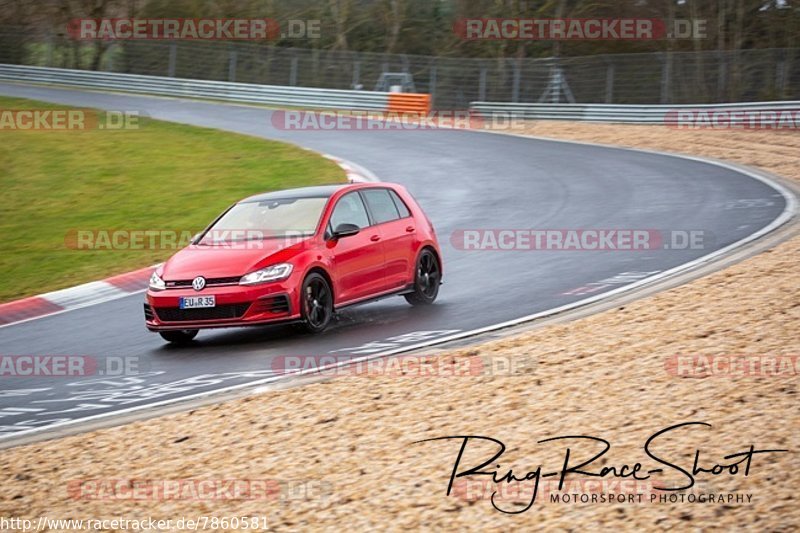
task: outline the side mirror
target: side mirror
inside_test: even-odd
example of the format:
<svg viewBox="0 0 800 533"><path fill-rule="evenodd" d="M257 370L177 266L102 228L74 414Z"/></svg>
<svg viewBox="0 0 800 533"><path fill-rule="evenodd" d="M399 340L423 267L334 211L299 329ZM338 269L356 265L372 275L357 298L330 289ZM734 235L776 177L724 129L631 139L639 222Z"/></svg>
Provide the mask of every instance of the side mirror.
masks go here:
<svg viewBox="0 0 800 533"><path fill-rule="evenodd" d="M360 229L357 225L353 224L343 223L336 227L332 235L332 239L338 239L355 235L359 233Z"/></svg>

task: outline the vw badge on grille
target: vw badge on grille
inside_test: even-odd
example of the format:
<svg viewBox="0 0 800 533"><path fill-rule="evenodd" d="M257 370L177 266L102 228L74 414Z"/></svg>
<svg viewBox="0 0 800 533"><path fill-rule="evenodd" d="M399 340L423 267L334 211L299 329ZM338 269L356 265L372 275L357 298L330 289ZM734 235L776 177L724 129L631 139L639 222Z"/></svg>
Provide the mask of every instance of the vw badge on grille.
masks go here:
<svg viewBox="0 0 800 533"><path fill-rule="evenodd" d="M205 277L199 276L192 281L192 286L196 291L200 291L205 287L206 283Z"/></svg>

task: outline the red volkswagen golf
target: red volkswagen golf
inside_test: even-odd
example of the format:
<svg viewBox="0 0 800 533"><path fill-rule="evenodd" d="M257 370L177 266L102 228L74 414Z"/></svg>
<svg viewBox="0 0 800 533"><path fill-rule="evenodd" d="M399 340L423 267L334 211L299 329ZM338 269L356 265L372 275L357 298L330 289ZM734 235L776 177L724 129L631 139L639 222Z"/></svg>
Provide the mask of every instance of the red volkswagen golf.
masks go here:
<svg viewBox="0 0 800 533"><path fill-rule="evenodd" d="M296 322L312 333L324 331L336 309L390 295L403 295L412 306L430 304L436 299L442 278L441 254L432 224L412 197L402 186L386 183L372 183L309 187L262 194L239 201L221 215L188 246L177 253L155 271L151 277L144 307L146 326L172 343L190 342L200 329L267 324L281 322Z"/></svg>

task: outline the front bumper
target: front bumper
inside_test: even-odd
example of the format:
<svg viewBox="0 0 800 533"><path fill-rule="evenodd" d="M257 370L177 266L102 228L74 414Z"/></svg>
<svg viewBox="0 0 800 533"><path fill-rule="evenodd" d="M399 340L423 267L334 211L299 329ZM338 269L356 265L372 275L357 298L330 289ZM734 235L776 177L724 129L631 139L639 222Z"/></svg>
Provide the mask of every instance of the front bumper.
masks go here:
<svg viewBox="0 0 800 533"><path fill-rule="evenodd" d="M274 282L261 285L249 286L232 285L208 287L198 292L190 288L168 289L159 291L147 290L144 306L145 322L148 331L158 331L236 327L275 323L300 319L300 313L297 303L299 299L294 285L283 282ZM179 298L184 297L215 295L216 304L215 308L186 309L182 310L179 307Z"/></svg>

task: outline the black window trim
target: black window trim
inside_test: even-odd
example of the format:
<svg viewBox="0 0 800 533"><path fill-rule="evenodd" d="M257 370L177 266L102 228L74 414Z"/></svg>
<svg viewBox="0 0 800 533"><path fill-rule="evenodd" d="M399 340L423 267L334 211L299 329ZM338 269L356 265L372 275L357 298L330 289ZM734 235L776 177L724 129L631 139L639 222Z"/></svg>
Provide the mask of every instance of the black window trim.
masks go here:
<svg viewBox="0 0 800 533"><path fill-rule="evenodd" d="M400 211L397 207L392 196L391 192L393 192L391 188L387 187L366 187L357 191L362 195L362 200L367 210L371 223L370 227L398 221L410 217L404 217L400 216ZM376 223L374 215L364 194L365 192L374 190L386 190L397 212L398 218L392 220L388 220L380 223Z"/></svg>
<svg viewBox="0 0 800 533"><path fill-rule="evenodd" d="M326 239L330 234L331 236L334 229L332 226L332 218L339 203L342 199L351 194L356 194L358 195L367 214L369 225L360 229L365 229L374 226L374 220L364 197L360 194L360 190L355 190L347 192L337 199L332 209L326 225Z"/></svg>
<svg viewBox="0 0 800 533"><path fill-rule="evenodd" d="M405 209L409 214L406 216L402 216L397 220L402 220L406 218L412 218L413 216L411 210L406 203L400 196L397 192L392 189L388 189L390 196L395 204L395 206L398 212L398 215L400 215L400 210L397 204L398 200L402 204Z"/></svg>
<svg viewBox="0 0 800 533"><path fill-rule="evenodd" d="M370 225L367 227L372 227L377 225L373 214L371 209L366 200L366 198L363 193L363 190L359 189L359 190L355 191L360 197L364 205L367 212Z"/></svg>
<svg viewBox="0 0 800 533"><path fill-rule="evenodd" d="M409 218L413 218L413 214L411 210L402 198L392 188L379 186L377 187L366 187L347 192L337 199L332 210L326 226L326 234L332 234L333 229L331 221L336 208L341 200L350 194L358 194L367 213L369 225L362 229L370 228L376 226ZM365 192L372 190L386 190L398 213L398 218L380 223L375 222L375 217L364 194ZM408 216L400 216L400 211L396 203L395 196L402 202L409 214Z"/></svg>

